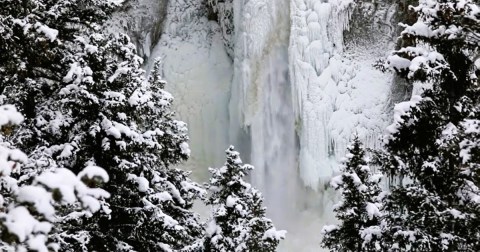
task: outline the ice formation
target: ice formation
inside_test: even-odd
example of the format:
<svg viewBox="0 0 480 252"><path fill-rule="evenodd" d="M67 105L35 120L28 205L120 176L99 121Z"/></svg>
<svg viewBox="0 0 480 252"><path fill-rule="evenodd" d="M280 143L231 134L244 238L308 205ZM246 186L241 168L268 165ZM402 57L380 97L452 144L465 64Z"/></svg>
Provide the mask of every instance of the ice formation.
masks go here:
<svg viewBox="0 0 480 252"><path fill-rule="evenodd" d="M353 1L347 0L331 0L327 2L308 0L296 0L291 3L291 16L292 24L290 40L290 64L295 113L298 124L298 132L300 140L299 166L300 176L306 185L316 189L320 182L330 179L337 168L338 158L342 157L351 135L356 133L363 139L368 147L373 147L382 131L383 124L384 107L387 103L387 95L389 91L388 76L373 69L374 58L362 57L356 49L353 55L348 51L344 49L344 31L349 28L349 21L354 5Z"/></svg>

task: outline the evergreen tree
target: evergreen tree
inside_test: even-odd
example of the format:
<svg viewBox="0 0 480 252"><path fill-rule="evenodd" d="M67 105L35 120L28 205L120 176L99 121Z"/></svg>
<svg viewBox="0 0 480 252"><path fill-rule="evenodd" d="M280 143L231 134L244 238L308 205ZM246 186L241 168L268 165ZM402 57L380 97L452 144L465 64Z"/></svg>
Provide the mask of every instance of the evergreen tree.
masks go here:
<svg viewBox="0 0 480 252"><path fill-rule="evenodd" d="M379 241L380 225L380 217L381 217L379 197L380 190L379 183L381 175L372 173L366 160L365 152L359 139L356 135L353 140L352 145L347 148L346 160L341 169L342 174L331 179L331 186L336 190L341 190L341 201L333 207L336 214L336 218L340 221L340 225L333 225L325 226L322 230L323 237L322 246L333 251L350 251L354 252L367 251L379 251L380 247Z"/></svg>
<svg viewBox="0 0 480 252"><path fill-rule="evenodd" d="M89 231L88 237L89 241L88 250L113 250L160 251L179 250L194 251L199 243L203 230L196 215L189 210L193 206L193 201L204 191L188 178L189 173L172 167L188 157L189 153L187 130L185 123L173 119L173 113L170 109L173 98L170 94L163 90L164 82L155 70L150 80L144 78L144 72L140 67L143 60L135 54L134 46L125 35L105 37L100 34L94 34L87 40L76 39L84 48L71 59L70 69L63 80L66 86L60 90L52 106L62 111L58 119L58 113L53 115L41 113L42 124L37 123L43 132L52 132L52 128L56 128L57 134L48 136L62 144L47 148L49 152L59 154L58 162L74 170L84 163L92 163L104 167L112 177L106 189L116 193L110 200L111 213L107 216L81 220L73 219L73 223L82 227L74 234L63 236L64 244L72 244L79 232ZM71 155L64 154L66 148ZM70 230L74 225L68 225Z"/></svg>
<svg viewBox="0 0 480 252"><path fill-rule="evenodd" d="M72 46L75 47L76 36L98 30L99 24L106 20L108 16L114 9L120 1L102 0L5 0L0 3L0 59L1 64L0 71L0 90L2 94L9 92L8 102L15 104L26 117L26 124L30 124L35 117L40 104L44 101L58 89L68 65L64 60L66 56L72 54Z"/></svg>
<svg viewBox="0 0 480 252"><path fill-rule="evenodd" d="M233 251L244 252L263 251L261 252L275 251L279 243L285 237L285 231L277 231L274 226L271 220L265 217L265 207L263 207L263 198L259 192L243 179L253 167L249 165L243 165L238 152L234 151L234 147L230 146L226 151L227 156L227 160L224 167L218 168L209 168L212 176L207 187L210 195L206 201L207 205L212 205L212 217L208 224L206 237L204 243L205 251L220 252L228 252Z"/></svg>
<svg viewBox="0 0 480 252"><path fill-rule="evenodd" d="M29 184L44 170L62 166L77 174L86 166L99 166L104 168L111 177L105 188L113 194L109 201L102 201L100 208L101 215L94 215L80 208L78 204L64 206L50 238L61 244L61 251L196 251L200 249L203 229L196 215L190 210L194 200L203 194L203 190L188 178L189 173L172 167L189 157L187 129L185 123L173 119L174 115L170 108L173 97L163 89L165 82L160 78L158 69L150 78L145 78L145 72L141 69L142 59L135 54L134 46L126 35L107 35L100 31L101 25L119 1L107 0L28 0L22 1L9 0L1 2L0 15L0 90L6 101L18 105L26 118L26 123L15 132L8 140L25 150L33 162L28 162L22 170L21 183Z"/></svg>
<svg viewBox="0 0 480 252"><path fill-rule="evenodd" d="M52 172L45 172L36 177L31 185L18 186L17 181L10 175L21 169L21 165L28 162L27 156L19 150L13 148L3 141L0 145L0 188L4 191L13 192L13 198L5 198L0 195L0 203L2 207L0 213L0 235L1 239L0 250L5 251L43 251L56 250L59 244L54 244L48 239L48 235L52 228L55 216L55 201L61 204L71 204L78 202L84 210L93 213L100 209L100 203L97 199L109 197L109 193L99 188L95 188L99 183L108 181L108 174L102 168L90 166L84 169L76 176L69 169L59 168ZM2 105L0 109L0 127L16 125L23 121L23 117L12 105Z"/></svg>
<svg viewBox="0 0 480 252"><path fill-rule="evenodd" d="M395 122L389 127L390 135L385 144L385 151L378 153L377 158L380 165L387 175L393 178L399 178L400 184L392 188L384 203L385 219L382 243L388 251L476 251L480 249L478 239L480 234L478 204L478 159L474 158L480 140L474 136L478 130L478 120L479 92L473 59L478 53L480 37L479 10L478 2L472 1L421 1L417 7L411 7L412 12L419 17L414 25L406 25L402 35L405 46L388 58L388 65L409 81L418 85L424 85L421 95L415 94L410 101L395 105Z"/></svg>

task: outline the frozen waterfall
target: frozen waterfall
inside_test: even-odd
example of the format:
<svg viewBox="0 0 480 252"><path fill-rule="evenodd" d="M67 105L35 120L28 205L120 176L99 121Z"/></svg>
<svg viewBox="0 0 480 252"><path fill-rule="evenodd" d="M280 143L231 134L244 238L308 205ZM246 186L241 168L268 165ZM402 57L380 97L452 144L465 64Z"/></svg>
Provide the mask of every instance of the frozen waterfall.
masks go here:
<svg viewBox="0 0 480 252"><path fill-rule="evenodd" d="M230 104L230 132L233 142L248 142L252 164L256 167L252 177L253 183L264 193L270 215L280 227L289 230L289 237L283 246L286 252L298 247L305 251L319 251L319 231L326 220L332 219L332 204L335 194L325 188L325 182L336 172L338 161L342 156L352 134L357 133L365 140L368 146L373 147L384 127L384 108L388 101L389 86L386 82L390 77L372 69L374 58L364 58L360 55L352 56L344 48L343 30L347 29L352 10L352 2L348 0L326 2L311 0L251 0L234 2L235 50L233 82Z"/></svg>
<svg viewBox="0 0 480 252"><path fill-rule="evenodd" d="M253 184L263 192L269 210L269 214L281 228L288 226L289 220L297 211L296 206L302 194L302 187L297 174L298 143L295 131L295 120L292 103L291 82L289 75L288 52L288 45L290 29L288 0L277 0L273 1L238 1L234 7L234 12L239 14L234 22L235 28L234 72L230 108L231 121L230 130L233 142L238 142L243 140L234 137L245 135L241 132L247 131L251 163L255 165L255 169L251 177Z"/></svg>
<svg viewBox="0 0 480 252"><path fill-rule="evenodd" d="M234 17L233 22L234 31L228 49L225 46L225 32L217 22L208 19L206 1L196 0L168 1L162 33L157 44L150 53L150 65L155 57L162 57L164 76L169 83L166 88L173 93L178 117L189 124L192 156L186 168L192 170L196 179L205 180L208 176L207 167L221 165L224 161L224 148L233 143L241 152L244 160L256 166L250 180L264 195L269 215L279 228L288 230L287 238L280 251L319 251L320 231L323 225L333 220L332 204L337 196L326 185L330 177L337 172L337 166L353 133L358 133L368 147L374 147L388 122L389 115L385 112L390 103L390 76L373 69L373 63L392 47L391 39L383 37L377 41L362 44L363 38L352 37L349 41L344 36L350 25L356 21L352 15L354 9L352 0L232 0ZM383 19L391 19L391 11L381 11L373 9L372 13ZM379 30L373 25L366 30ZM152 0L138 0L150 3Z"/></svg>

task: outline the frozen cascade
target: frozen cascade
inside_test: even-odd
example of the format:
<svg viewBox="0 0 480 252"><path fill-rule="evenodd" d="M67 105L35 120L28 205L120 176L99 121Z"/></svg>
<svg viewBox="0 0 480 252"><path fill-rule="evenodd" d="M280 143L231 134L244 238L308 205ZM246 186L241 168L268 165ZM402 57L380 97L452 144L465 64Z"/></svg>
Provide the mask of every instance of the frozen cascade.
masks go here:
<svg viewBox="0 0 480 252"><path fill-rule="evenodd" d="M323 207L322 201L317 194L304 187L298 175L298 141L295 130L295 119L292 101L292 84L289 72L290 4L290 0L250 0L234 2L235 30L234 71L230 104L230 131L231 141L244 147L244 151L250 151L250 162L256 167L250 179L253 183L264 195L268 213L279 228L288 230L288 239L281 243L280 251L290 251L301 249L301 251L319 251L319 232L322 225L321 218L329 207ZM335 196L330 194L323 198Z"/></svg>
<svg viewBox="0 0 480 252"><path fill-rule="evenodd" d="M246 0L234 2L235 51L234 72L230 105L230 134L232 142L247 144L244 150L250 150L252 163L256 168L251 180L265 195L269 214L279 227L289 230L288 239L283 243L282 252L300 248L304 251L319 251L319 231L322 225L333 219L332 207L336 194L326 189L325 184L337 170L337 166L353 133L359 134L368 147L375 147L388 119L385 108L389 102L389 76L373 69L374 60L383 56L369 48L360 50L344 48L343 31L348 28L353 1L347 0L332 0L324 2L313 0Z"/></svg>
<svg viewBox="0 0 480 252"><path fill-rule="evenodd" d="M296 200L300 194L301 187L296 173L298 149L296 141L294 116L291 101L291 93L288 63L288 44L290 25L289 18L289 0L251 0L237 2L234 10L241 18L235 20L236 36L232 98L230 102L231 126L232 139L235 143L241 141L250 143L250 159L256 168L252 175L252 183L263 192L269 210L269 214L281 228L288 227L288 221L295 211L291 200ZM234 137L243 135L244 128L249 134L247 141Z"/></svg>
<svg viewBox="0 0 480 252"><path fill-rule="evenodd" d="M164 78L171 84L166 87L176 98L175 105L178 116L189 124L192 154L187 169L191 169L198 180L204 180L208 177L207 166L220 166L224 161L224 149L230 144L235 144L242 153L244 161L252 163L256 168L251 177L253 184L261 190L265 197L269 215L279 228L288 230L287 238L279 251L319 251L320 231L322 226L334 219L332 209L336 194L326 188L326 182L337 170L337 165L352 134L357 132L369 147L375 147L389 117L385 111L390 95L389 76L373 69L372 64L385 50L370 45L365 48L351 47L344 43L344 29L348 28L352 9L351 0L233 0L234 22L233 61L229 58L222 40L222 30L217 23L206 18L206 1L194 0L169 1L160 40L150 54L149 68L157 56L163 59Z"/></svg>

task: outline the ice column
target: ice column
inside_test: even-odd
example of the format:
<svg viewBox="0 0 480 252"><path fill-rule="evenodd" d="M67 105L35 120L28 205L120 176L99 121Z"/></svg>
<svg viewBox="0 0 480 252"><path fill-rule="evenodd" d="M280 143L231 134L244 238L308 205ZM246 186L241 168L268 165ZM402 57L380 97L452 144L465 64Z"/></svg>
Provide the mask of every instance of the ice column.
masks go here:
<svg viewBox="0 0 480 252"><path fill-rule="evenodd" d="M300 176L306 185L316 189L321 179L328 180L334 171L336 166L335 151L332 136L328 126L329 120L335 108L335 97L331 94L336 91L337 85L345 73L349 74L343 68L340 57L335 57L343 51L343 31L348 25L352 1L346 0L319 1L315 0L291 0L291 18L292 22L290 40L290 71L292 80L293 104L297 122L300 141L299 166Z"/></svg>

